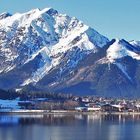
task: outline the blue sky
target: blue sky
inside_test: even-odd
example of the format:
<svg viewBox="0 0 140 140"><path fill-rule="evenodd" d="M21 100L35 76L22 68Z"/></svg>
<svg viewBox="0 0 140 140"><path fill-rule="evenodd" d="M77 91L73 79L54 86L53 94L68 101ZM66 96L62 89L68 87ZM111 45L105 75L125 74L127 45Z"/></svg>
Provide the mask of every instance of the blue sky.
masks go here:
<svg viewBox="0 0 140 140"><path fill-rule="evenodd" d="M74 16L81 20L88 25L92 27L102 34L110 38L123 38L129 40L140 40L140 0L0 0L0 13L7 11L11 13L20 12L24 12L34 8L39 8L52 7L57 10L61 13L65 13L71 16Z"/></svg>

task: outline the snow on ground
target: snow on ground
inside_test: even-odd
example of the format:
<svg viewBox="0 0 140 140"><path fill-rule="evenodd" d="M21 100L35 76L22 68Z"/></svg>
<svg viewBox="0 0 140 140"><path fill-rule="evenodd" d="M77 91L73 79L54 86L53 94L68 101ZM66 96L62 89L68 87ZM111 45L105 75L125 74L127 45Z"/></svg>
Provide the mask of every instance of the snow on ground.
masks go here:
<svg viewBox="0 0 140 140"><path fill-rule="evenodd" d="M14 109L19 109L20 107L18 105L19 99L13 100L4 100L0 99L0 106L1 108Z"/></svg>

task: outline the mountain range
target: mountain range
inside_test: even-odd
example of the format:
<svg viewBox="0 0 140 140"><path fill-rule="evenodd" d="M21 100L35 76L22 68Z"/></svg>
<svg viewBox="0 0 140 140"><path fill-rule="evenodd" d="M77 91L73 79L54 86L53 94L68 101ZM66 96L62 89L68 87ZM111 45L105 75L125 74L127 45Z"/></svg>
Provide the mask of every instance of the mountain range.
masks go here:
<svg viewBox="0 0 140 140"><path fill-rule="evenodd" d="M45 91L57 93L61 92L64 93L71 93L77 95L91 95L111 97L140 97L140 46L140 41L127 41L124 39L114 39L110 40L106 37L102 35L92 28L86 25L81 21L74 17L71 17L65 14L61 14L52 8L46 8L42 10L34 9L25 13L17 13L13 15L9 13L2 13L0 16L0 89L6 90L13 89L19 92L23 90L36 91Z"/></svg>

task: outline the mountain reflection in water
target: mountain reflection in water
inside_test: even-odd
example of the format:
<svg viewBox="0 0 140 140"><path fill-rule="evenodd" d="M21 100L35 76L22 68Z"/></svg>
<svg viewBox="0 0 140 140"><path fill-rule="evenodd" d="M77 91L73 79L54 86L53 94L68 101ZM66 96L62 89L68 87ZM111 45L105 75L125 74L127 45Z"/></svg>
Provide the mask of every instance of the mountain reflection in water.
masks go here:
<svg viewBox="0 0 140 140"><path fill-rule="evenodd" d="M55 114L57 115L5 115L1 115L0 118L0 140L54 140L125 140L123 139L132 140L136 140L140 139L140 134L139 136L140 128L140 115L84 115L80 114L72 115L66 115L60 114L62 115Z"/></svg>

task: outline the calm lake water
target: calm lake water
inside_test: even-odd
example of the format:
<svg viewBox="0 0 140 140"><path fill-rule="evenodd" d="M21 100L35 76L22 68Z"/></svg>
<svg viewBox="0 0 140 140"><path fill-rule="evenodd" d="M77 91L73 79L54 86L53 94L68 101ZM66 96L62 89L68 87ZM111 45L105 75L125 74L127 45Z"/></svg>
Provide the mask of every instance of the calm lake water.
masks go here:
<svg viewBox="0 0 140 140"><path fill-rule="evenodd" d="M34 115L36 116L30 115L18 115L14 116L6 115L1 115L0 118L0 140L140 140L140 116L138 115L125 115L127 116L119 115Z"/></svg>

